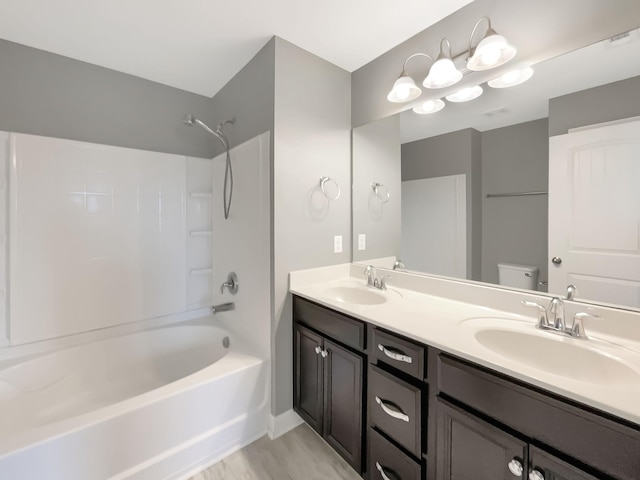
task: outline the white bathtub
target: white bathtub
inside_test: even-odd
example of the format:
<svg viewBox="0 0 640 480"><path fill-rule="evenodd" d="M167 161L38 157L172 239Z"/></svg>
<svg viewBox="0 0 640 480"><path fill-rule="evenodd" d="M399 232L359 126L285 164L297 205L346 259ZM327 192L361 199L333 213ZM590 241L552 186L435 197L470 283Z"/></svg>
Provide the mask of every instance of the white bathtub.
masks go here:
<svg viewBox="0 0 640 480"><path fill-rule="evenodd" d="M100 341L40 356L0 370L0 480L40 479L61 480L139 479L144 480L181 479L264 434L267 429L268 362L248 354L230 338L231 348L223 348L223 338L230 334L209 324L210 320L177 324Z"/></svg>

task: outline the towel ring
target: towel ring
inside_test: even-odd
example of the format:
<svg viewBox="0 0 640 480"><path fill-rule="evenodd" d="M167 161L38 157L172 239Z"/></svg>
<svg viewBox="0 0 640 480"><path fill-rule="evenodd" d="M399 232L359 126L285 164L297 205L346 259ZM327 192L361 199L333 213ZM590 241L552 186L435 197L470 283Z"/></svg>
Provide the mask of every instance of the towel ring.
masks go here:
<svg viewBox="0 0 640 480"><path fill-rule="evenodd" d="M372 183L371 186L377 198L383 203L388 203L390 198L390 194L388 188L384 184L378 183Z"/></svg>
<svg viewBox="0 0 640 480"><path fill-rule="evenodd" d="M322 192L327 199L332 200L336 200L340 197L341 193L341 190L339 185L336 180L333 179L329 177L324 176L320 178L320 187ZM325 185L328 183L334 183L337 190L337 194L333 197L329 195L325 189Z"/></svg>

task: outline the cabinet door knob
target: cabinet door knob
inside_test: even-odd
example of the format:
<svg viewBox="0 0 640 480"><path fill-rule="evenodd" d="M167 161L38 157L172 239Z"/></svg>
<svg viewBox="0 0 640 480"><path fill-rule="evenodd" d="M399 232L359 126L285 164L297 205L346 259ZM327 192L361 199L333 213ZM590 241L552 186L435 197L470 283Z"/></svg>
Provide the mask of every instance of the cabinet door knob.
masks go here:
<svg viewBox="0 0 640 480"><path fill-rule="evenodd" d="M386 469L378 462L376 462L376 468L379 472L383 480L402 480L397 475Z"/></svg>
<svg viewBox="0 0 640 480"><path fill-rule="evenodd" d="M316 354L320 354L322 350L321 347L317 346L315 348L315 352Z"/></svg>
<svg viewBox="0 0 640 480"><path fill-rule="evenodd" d="M522 461L518 457L514 457L508 464L509 471L515 476L517 477L521 477L524 470L523 468Z"/></svg>
<svg viewBox="0 0 640 480"><path fill-rule="evenodd" d="M529 480L545 480L544 474L539 470L538 469L534 469L530 471L529 476Z"/></svg>
<svg viewBox="0 0 640 480"><path fill-rule="evenodd" d="M329 355L328 354L327 350L322 350L321 352L321 356L324 358L325 358Z"/></svg>

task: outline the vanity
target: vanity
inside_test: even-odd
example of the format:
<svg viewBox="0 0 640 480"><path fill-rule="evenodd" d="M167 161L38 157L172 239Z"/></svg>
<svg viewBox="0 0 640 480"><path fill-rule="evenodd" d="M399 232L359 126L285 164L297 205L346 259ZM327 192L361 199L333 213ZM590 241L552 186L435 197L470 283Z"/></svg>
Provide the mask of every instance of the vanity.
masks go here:
<svg viewBox="0 0 640 480"><path fill-rule="evenodd" d="M476 479L583 480L614 478L628 480L640 478L640 337L625 334L629 322L640 321L640 314L563 302L568 323L578 314L600 315L584 319L584 339L537 328L535 312L521 302L549 303L550 297L530 292L504 290L484 285L386 270L387 290L368 286L362 265L342 265L291 273L290 290L294 296L294 408L306 422L364 477L369 480Z"/></svg>

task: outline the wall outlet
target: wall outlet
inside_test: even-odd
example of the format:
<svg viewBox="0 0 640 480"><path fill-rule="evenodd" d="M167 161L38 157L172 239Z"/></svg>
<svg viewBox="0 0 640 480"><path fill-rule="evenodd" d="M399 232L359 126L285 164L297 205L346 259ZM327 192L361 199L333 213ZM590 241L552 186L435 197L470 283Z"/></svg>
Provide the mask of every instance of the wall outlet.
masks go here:
<svg viewBox="0 0 640 480"><path fill-rule="evenodd" d="M343 249L342 248L342 235L335 235L334 238L334 253L342 253Z"/></svg>
<svg viewBox="0 0 640 480"><path fill-rule="evenodd" d="M359 234L358 237L358 250L361 251L366 250L366 234Z"/></svg>

